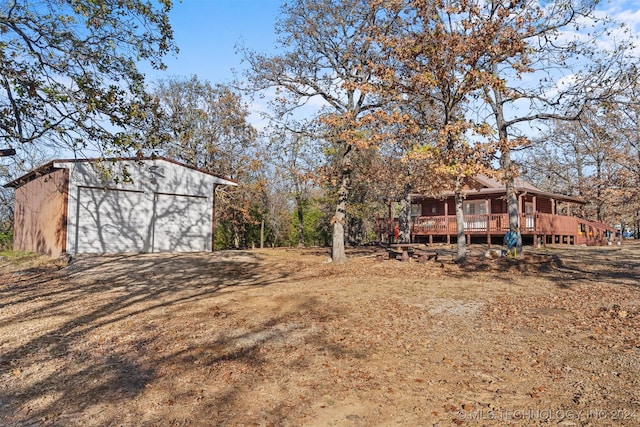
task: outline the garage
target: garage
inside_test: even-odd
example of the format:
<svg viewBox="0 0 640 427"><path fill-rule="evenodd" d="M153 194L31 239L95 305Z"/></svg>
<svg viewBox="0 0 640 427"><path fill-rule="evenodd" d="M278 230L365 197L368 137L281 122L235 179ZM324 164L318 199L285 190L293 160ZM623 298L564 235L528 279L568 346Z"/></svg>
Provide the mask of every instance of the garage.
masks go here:
<svg viewBox="0 0 640 427"><path fill-rule="evenodd" d="M194 196L165 194L156 194L153 252L194 252L207 250L207 246L211 239L211 229L207 232L206 227L210 227L209 208L206 198Z"/></svg>
<svg viewBox="0 0 640 427"><path fill-rule="evenodd" d="M76 241L74 247L74 253L111 253L134 252L148 252L148 240L146 243L144 230L148 227L149 223L144 211L144 192L109 189L79 187Z"/></svg>
<svg viewBox="0 0 640 427"><path fill-rule="evenodd" d="M142 253L147 252L195 252L212 250L215 231L215 189L219 186L235 186L235 182L166 158L149 159L73 160L59 160L53 161L6 185L16 189L15 205L16 213L14 248L57 256L63 253L74 254Z"/></svg>

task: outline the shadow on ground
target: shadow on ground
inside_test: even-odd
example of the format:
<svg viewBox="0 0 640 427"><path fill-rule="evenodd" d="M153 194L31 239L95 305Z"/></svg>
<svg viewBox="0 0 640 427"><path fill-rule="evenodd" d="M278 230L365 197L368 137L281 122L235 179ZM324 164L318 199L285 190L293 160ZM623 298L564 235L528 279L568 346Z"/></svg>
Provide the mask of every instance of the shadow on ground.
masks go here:
<svg viewBox="0 0 640 427"><path fill-rule="evenodd" d="M187 364L194 359L193 349L183 348L166 351L153 348L153 341L162 335L162 316L179 315L181 306L214 298L222 292L227 296L239 289L267 287L286 279L289 272L265 270L259 256L253 253L233 251L201 254L159 254L79 257L62 269L43 267L0 273L0 330L3 334L0 358L0 376L5 384L0 390L0 420L15 425L28 424L34 420L64 424L69 421L69 407L84 413L94 406L133 399L158 377L157 366L171 360L172 364ZM210 364L220 359L239 360L249 357L256 364L255 350L260 344L279 336L268 323L246 333L262 337L228 352L225 342L212 339ZM236 336L234 342L248 342L247 336ZM202 314L210 318L222 315L214 311ZM122 326L122 336L112 333Z"/></svg>

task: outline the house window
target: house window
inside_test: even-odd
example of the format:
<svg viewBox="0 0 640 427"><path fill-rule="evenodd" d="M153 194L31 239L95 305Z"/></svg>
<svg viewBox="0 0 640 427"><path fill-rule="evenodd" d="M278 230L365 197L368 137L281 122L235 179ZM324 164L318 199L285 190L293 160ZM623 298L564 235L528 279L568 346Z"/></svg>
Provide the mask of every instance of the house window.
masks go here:
<svg viewBox="0 0 640 427"><path fill-rule="evenodd" d="M482 215L487 214L487 206L485 200L470 200L468 201L464 201L463 206L465 216L466 215Z"/></svg>
<svg viewBox="0 0 640 427"><path fill-rule="evenodd" d="M420 204L412 204L411 207L411 216L413 217L422 215L422 205Z"/></svg>
<svg viewBox="0 0 640 427"><path fill-rule="evenodd" d="M535 219L534 204L531 202L525 202L525 225L528 230L533 230L535 227Z"/></svg>
<svg viewBox="0 0 640 427"><path fill-rule="evenodd" d="M472 216L465 218L464 225L466 230L473 231L484 231L487 227L487 218L482 215L487 215L487 204L485 200L471 200L467 201L464 201L463 206L464 214Z"/></svg>
<svg viewBox="0 0 640 427"><path fill-rule="evenodd" d="M534 214L534 206L533 202L525 202L525 214Z"/></svg>

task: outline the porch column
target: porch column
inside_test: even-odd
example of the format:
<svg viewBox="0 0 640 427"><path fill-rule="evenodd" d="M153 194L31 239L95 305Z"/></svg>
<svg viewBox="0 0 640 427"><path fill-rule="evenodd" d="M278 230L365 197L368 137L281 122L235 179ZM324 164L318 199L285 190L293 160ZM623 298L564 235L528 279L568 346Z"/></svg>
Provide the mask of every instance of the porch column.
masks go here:
<svg viewBox="0 0 640 427"><path fill-rule="evenodd" d="M448 202L445 198L444 205L444 212L446 231L447 235L446 239L446 243L449 244L450 244L449 222L448 219Z"/></svg>
<svg viewBox="0 0 640 427"><path fill-rule="evenodd" d="M490 218L491 212L490 207L491 209L490 199L486 198L485 199L485 209L487 220L487 231L490 231L492 227L491 226Z"/></svg>
<svg viewBox="0 0 640 427"><path fill-rule="evenodd" d="M487 244L489 248L491 245L491 232L493 228L491 221L490 203L490 199L489 198L485 198L485 210L486 216L485 225Z"/></svg>
<svg viewBox="0 0 640 427"><path fill-rule="evenodd" d="M519 222L520 230L521 232L523 228L522 219L524 215L523 196L523 194L519 194L521 195L518 195L518 204ZM525 225L526 227L526 222Z"/></svg>
<svg viewBox="0 0 640 427"><path fill-rule="evenodd" d="M537 197L535 194L532 198L533 214L532 212L533 218L532 216L533 224L533 229L534 235L533 233L534 245L535 247L539 247L538 244L538 237L539 237L537 233L538 230L537 225L538 227L537 216Z"/></svg>

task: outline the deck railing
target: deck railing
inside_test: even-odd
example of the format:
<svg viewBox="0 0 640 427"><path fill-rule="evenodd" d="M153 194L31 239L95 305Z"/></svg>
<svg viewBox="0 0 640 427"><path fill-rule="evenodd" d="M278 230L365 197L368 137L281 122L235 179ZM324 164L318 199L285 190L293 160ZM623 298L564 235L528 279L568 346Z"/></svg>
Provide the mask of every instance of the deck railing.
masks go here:
<svg viewBox="0 0 640 427"><path fill-rule="evenodd" d="M464 218L465 231L469 233L505 233L508 229L508 214L489 214L487 215L465 215ZM455 216L425 216L415 218L412 225L412 233L417 235L442 234L455 234L457 229Z"/></svg>
<svg viewBox="0 0 640 427"><path fill-rule="evenodd" d="M582 234L596 236L602 236L609 227L603 224L569 216L540 213L533 214L522 214L520 220L520 231L524 234L553 235L578 235ZM464 215L465 232L469 234L505 234L509 228L508 214L486 214L484 215ZM411 232L414 235L455 235L457 231L456 222L456 217L452 215L445 216L424 216L413 218ZM378 220L378 229L380 234L393 235L397 220L387 218Z"/></svg>
<svg viewBox="0 0 640 427"><path fill-rule="evenodd" d="M547 234L570 235L577 234L579 231L579 218L559 215L539 213L536 219L536 226L534 230L538 234Z"/></svg>

